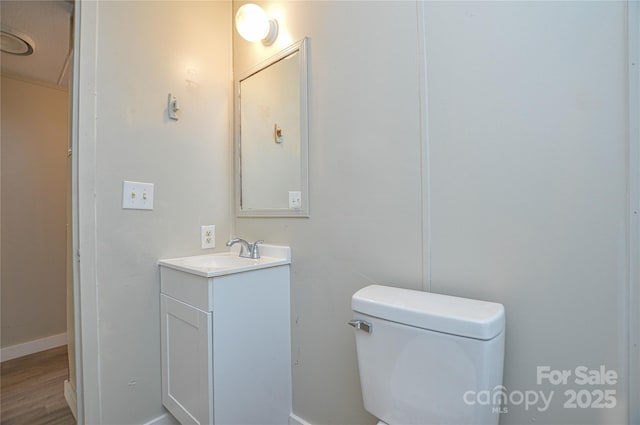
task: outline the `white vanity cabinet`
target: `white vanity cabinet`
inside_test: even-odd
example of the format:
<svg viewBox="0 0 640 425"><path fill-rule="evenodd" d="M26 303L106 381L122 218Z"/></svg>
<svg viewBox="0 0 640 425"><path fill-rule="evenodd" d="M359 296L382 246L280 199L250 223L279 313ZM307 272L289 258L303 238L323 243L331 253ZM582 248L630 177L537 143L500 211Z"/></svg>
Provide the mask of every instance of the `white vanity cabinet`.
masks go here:
<svg viewBox="0 0 640 425"><path fill-rule="evenodd" d="M163 405L183 424L261 424L287 424L291 409L290 299L289 260L266 262L255 267L199 268L180 267L178 259L160 261L161 294L162 394Z"/></svg>
<svg viewBox="0 0 640 425"><path fill-rule="evenodd" d="M172 414L183 424L189 423L208 424L213 422L213 403L209 401L213 391L212 361L213 357L212 344L212 329L211 312L206 312L162 294L161 299L162 333L162 373L163 403Z"/></svg>

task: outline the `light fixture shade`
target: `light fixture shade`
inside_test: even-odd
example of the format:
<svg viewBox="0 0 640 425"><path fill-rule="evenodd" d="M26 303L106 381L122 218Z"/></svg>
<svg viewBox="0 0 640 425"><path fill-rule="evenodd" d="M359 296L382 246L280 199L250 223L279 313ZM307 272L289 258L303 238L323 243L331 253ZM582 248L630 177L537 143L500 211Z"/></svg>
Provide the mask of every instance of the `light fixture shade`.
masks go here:
<svg viewBox="0 0 640 425"><path fill-rule="evenodd" d="M0 33L1 37L0 50L5 53L22 56L27 56L33 54L35 44L31 38L20 32L3 26L3 27Z"/></svg>
<svg viewBox="0 0 640 425"><path fill-rule="evenodd" d="M249 3L239 8L236 14L236 28L241 36L248 41L253 42L259 41L266 37L269 31L269 21L268 17L262 8L257 5Z"/></svg>
<svg viewBox="0 0 640 425"><path fill-rule="evenodd" d="M252 42L256 42L262 40L264 45L270 45L275 41L278 31L278 25L276 20L270 20L268 16L262 8L255 4L249 3L240 7L237 12L235 18L236 28L239 34L246 40Z"/></svg>

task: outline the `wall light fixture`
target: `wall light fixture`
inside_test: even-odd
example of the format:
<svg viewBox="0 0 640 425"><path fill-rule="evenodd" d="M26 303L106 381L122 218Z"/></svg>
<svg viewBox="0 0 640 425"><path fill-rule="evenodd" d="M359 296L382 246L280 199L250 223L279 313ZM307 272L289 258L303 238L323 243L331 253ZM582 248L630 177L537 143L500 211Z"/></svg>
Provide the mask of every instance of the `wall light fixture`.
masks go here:
<svg viewBox="0 0 640 425"><path fill-rule="evenodd" d="M249 3L240 7L237 12L235 18L236 28L239 34L247 41L254 42L261 40L265 46L269 46L276 40L278 33L278 22L274 19L270 19L264 10L256 4Z"/></svg>

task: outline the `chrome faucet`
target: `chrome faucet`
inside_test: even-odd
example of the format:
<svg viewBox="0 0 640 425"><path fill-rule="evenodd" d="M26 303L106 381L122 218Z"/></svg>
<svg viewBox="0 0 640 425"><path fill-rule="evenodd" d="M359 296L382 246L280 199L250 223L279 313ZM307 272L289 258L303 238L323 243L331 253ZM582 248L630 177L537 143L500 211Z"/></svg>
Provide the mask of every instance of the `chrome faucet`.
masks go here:
<svg viewBox="0 0 640 425"><path fill-rule="evenodd" d="M241 245L239 256L244 258L259 259L260 257L258 246L258 244L263 243L263 240L259 240L250 245L245 239L235 238L230 240L226 244L227 247L230 247L236 243L240 243Z"/></svg>

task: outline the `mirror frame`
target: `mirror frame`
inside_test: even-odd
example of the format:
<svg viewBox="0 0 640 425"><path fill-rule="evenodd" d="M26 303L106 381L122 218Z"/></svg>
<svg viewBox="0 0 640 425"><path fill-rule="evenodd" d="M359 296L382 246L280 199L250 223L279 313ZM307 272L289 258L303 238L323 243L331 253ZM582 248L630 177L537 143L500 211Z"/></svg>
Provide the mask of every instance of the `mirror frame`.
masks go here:
<svg viewBox="0 0 640 425"><path fill-rule="evenodd" d="M235 81L234 151L235 177L235 192L236 216L241 217L310 217L309 200L309 180L308 163L309 141L308 108L308 37L305 38L291 45L245 72L240 74ZM241 100L240 85L242 81L296 52L299 54L300 86L300 166L302 205L300 209L278 208L271 208L242 210L242 174L241 151Z"/></svg>

